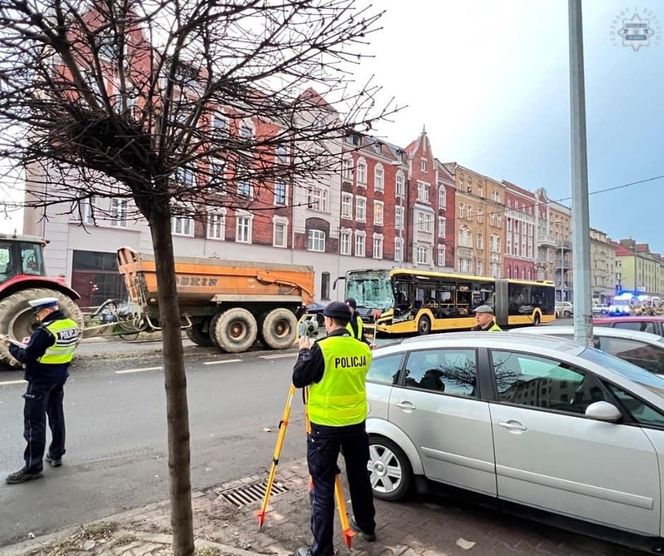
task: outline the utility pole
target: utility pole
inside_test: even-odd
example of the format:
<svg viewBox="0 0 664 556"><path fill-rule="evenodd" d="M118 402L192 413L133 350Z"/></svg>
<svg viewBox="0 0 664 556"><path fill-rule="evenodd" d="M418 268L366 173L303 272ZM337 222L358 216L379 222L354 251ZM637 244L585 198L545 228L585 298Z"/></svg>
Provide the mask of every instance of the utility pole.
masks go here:
<svg viewBox="0 0 664 556"><path fill-rule="evenodd" d="M592 346L592 325L589 212L586 129L582 15L581 0L569 0L569 32L571 123L572 196L573 230L573 264L574 337L577 342Z"/></svg>

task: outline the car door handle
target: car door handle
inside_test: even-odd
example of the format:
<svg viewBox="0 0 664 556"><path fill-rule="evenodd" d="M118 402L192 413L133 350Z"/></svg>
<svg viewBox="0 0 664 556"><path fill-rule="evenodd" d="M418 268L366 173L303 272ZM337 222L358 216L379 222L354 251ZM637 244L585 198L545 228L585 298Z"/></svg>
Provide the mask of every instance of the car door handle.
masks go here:
<svg viewBox="0 0 664 556"><path fill-rule="evenodd" d="M498 423L499 426L511 432L519 433L524 432L528 430L526 426L519 422L514 420L510 420Z"/></svg>
<svg viewBox="0 0 664 556"><path fill-rule="evenodd" d="M409 401L405 401L403 402L399 402L395 403L396 407L399 407L400 409L412 411L416 409L416 408L413 403Z"/></svg>

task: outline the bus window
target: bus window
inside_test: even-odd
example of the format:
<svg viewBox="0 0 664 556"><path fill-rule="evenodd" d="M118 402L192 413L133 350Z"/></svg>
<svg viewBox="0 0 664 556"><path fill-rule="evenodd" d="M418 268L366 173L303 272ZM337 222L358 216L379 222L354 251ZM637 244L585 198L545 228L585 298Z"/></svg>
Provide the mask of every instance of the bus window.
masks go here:
<svg viewBox="0 0 664 556"><path fill-rule="evenodd" d="M457 296L456 307L458 311L458 316L467 316L471 315L472 306L472 292L468 284L457 284Z"/></svg>
<svg viewBox="0 0 664 556"><path fill-rule="evenodd" d="M530 315L535 308L532 297L532 288L530 285L509 283L508 288L508 294L509 298L508 303L508 311L510 315Z"/></svg>
<svg viewBox="0 0 664 556"><path fill-rule="evenodd" d="M473 289L472 294L472 302L471 309L474 309L479 306L485 304L495 307L495 289L493 283L486 283L474 282L472 285Z"/></svg>

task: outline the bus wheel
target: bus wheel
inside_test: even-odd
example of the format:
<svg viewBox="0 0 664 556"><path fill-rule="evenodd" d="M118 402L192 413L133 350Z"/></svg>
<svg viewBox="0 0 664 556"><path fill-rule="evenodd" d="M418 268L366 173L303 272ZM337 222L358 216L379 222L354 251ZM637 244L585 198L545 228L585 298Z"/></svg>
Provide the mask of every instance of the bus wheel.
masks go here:
<svg viewBox="0 0 664 556"><path fill-rule="evenodd" d="M431 322L428 316L422 316L418 323L418 335L426 335L430 333L431 329Z"/></svg>
<svg viewBox="0 0 664 556"><path fill-rule="evenodd" d="M536 313L533 320L533 325L535 326L539 326L541 322L541 318L539 313Z"/></svg>

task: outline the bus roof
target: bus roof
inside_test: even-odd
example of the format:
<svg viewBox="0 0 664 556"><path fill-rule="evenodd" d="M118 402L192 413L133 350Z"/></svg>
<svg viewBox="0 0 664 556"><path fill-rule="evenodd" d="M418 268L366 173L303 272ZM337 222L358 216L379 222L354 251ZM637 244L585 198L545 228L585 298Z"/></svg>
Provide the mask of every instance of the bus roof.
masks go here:
<svg viewBox="0 0 664 556"><path fill-rule="evenodd" d="M389 273L390 277L397 275L401 275L424 276L432 278L444 278L491 282L494 282L498 279L487 276L479 276L462 274L445 272L441 272L402 268L397 268L385 269L375 268L373 269L357 269L349 270L348 273L377 272ZM506 279L511 283L527 285L538 285L553 286L553 281L539 281L515 279Z"/></svg>

